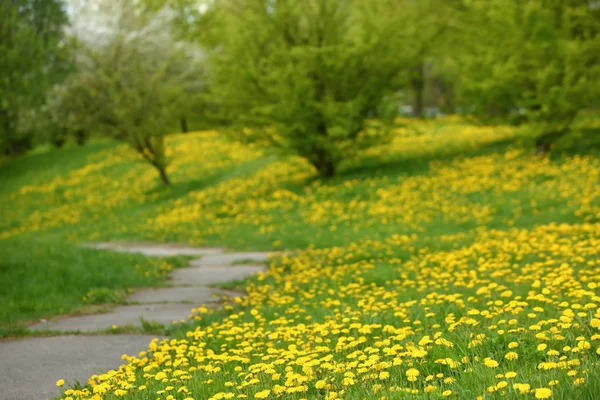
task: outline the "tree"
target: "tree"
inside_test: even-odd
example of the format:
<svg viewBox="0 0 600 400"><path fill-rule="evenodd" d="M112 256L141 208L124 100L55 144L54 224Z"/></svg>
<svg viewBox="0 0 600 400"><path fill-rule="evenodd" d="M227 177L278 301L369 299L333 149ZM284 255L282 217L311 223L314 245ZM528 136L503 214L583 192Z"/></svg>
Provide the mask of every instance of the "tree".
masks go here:
<svg viewBox="0 0 600 400"><path fill-rule="evenodd" d="M7 154L16 154L26 150L31 146L34 129L31 123L36 117L36 112L43 102L45 92L54 83L61 80L70 69L68 49L63 39L65 27L68 21L63 4L58 0L5 0L0 2L0 70L2 74L0 78L0 152Z"/></svg>
<svg viewBox="0 0 600 400"><path fill-rule="evenodd" d="M322 177L333 177L341 163L365 148L383 140L387 131L384 123L366 119L381 108L388 95L395 90L394 80L404 64L399 26L401 14L396 1L338 0L282 0L278 1L254 0L222 0L215 3L212 13L217 26L211 30L220 39L212 41L215 45L210 58L211 87L219 105L235 126L248 128L240 131L252 140L259 140L307 159Z"/></svg>
<svg viewBox="0 0 600 400"><path fill-rule="evenodd" d="M170 181L167 174L168 160L165 149L165 135L186 109L191 94L203 90L202 71L199 64L203 56L198 48L177 40L172 31L172 16L167 8L153 9L125 0L95 2L97 8L90 10L84 6L79 15L74 31L81 43L81 48L78 54L78 73L69 78L57 94L61 98L58 107L68 125L76 131L100 131L129 144L140 156L157 170L164 184L169 185Z"/></svg>
<svg viewBox="0 0 600 400"><path fill-rule="evenodd" d="M402 78L405 86L409 88L413 96L412 103L413 115L420 118L424 116L427 86L433 84L432 74L435 67L439 64L447 64L447 54L453 46L452 39L459 23L459 17L463 7L460 0L401 0L403 16L405 23L396 28L403 31L405 38L405 52L410 55L406 58L406 64L403 69ZM443 73L438 73L435 78L438 84L441 83Z"/></svg>
<svg viewBox="0 0 600 400"><path fill-rule="evenodd" d="M470 14L473 18L473 32L464 38L470 45L462 58L464 69L462 84L462 94L474 112L489 119L529 124L535 133L535 143L538 153L548 152L552 143L568 132L579 112L589 106L600 94L600 8L597 3L586 0L534 0L525 2L517 0L492 0L488 2L470 2L469 7Z"/></svg>

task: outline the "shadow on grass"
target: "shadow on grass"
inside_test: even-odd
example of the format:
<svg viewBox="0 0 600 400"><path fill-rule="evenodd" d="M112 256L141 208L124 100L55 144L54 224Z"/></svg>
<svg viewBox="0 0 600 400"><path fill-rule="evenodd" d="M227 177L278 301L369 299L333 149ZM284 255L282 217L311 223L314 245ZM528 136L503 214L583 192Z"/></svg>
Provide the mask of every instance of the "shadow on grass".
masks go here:
<svg viewBox="0 0 600 400"><path fill-rule="evenodd" d="M517 140L513 138L506 138L500 140L480 145L479 147L466 149L462 148L452 148L438 152L433 152L422 154L406 153L392 159L382 161L377 159L368 159L364 161L359 165L349 167L341 171L338 176L325 182L331 182L335 184L339 181L354 179L366 178L380 175L384 175L390 177L397 177L403 175L414 175L423 174L428 172L432 161L451 161L458 158L481 156L500 152L505 150L511 145L517 143Z"/></svg>
<svg viewBox="0 0 600 400"><path fill-rule="evenodd" d="M600 149L600 128L584 128L567 135L558 142L553 152L553 158L559 155L597 155Z"/></svg>
<svg viewBox="0 0 600 400"><path fill-rule="evenodd" d="M231 166L220 170L215 171L215 173L197 179L175 182L170 186L159 184L153 188L145 192L146 195L159 194L156 201L159 202L172 200L184 196L190 192L203 190L219 184L224 181L250 175L269 164L273 159L270 157L248 161L240 165Z"/></svg>
<svg viewBox="0 0 600 400"><path fill-rule="evenodd" d="M69 144L64 147L59 149L51 148L47 151L27 154L10 159L10 162L0 164L0 179L3 183L3 188L6 188L13 184L19 185L23 180L23 176L27 176L35 177L40 180L45 177L56 176L87 164L89 156L98 152L115 146L117 143L109 140L99 140L88 143L84 146L79 146L75 144Z"/></svg>

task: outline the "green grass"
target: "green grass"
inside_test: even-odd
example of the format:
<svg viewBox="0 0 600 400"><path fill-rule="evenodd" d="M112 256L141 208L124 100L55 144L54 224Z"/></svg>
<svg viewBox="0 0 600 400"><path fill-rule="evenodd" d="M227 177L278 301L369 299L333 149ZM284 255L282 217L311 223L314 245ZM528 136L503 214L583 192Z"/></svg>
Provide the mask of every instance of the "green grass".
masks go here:
<svg viewBox="0 0 600 400"><path fill-rule="evenodd" d="M121 253L84 248L59 241L22 239L17 238L0 241L0 275L1 279L0 292L0 337L22 332L20 325L27 322L58 315L84 312L98 305L114 304L123 302L129 288L154 286L166 276L165 264L174 267L185 265L187 261L182 258L160 259L150 259L142 255Z"/></svg>
<svg viewBox="0 0 600 400"><path fill-rule="evenodd" d="M597 147L581 145L583 141L565 137L550 160L536 158L530 147L524 147L527 135L513 130L502 133L445 121L422 125L417 136L409 135L345 165L336 178L320 180L305 162L238 147L213 134L176 135L170 139L169 147L177 150L170 173L174 186L162 187L154 171L115 142L93 142L83 148L72 146L35 153L0 165L0 206L4 211L0 218L0 254L0 300L5 306L0 312L0 336L25 334L23 327L28 321L122 303L129 288L157 285L164 277L163 260L82 248L81 243L105 240L153 240L246 250L298 249L291 259L272 262L267 277L227 283L218 287L247 291L254 295L245 303L206 313L200 320L166 328L145 321L141 331L185 337L193 329L229 329L237 323L255 324L248 310L258 308L266 323L259 330L271 329L267 322L283 318L301 325L334 320L352 312L363 323L399 324L395 313L359 313L372 299L364 298L373 290L376 302L409 301L424 294L409 285L445 284L446 278L437 283L435 274L424 279L420 274L455 257L474 271L491 259L504 268L507 260L515 265L545 265L538 260L566 263L569 246L548 245L544 252L520 251L561 233L539 233L517 242L515 228L527 233L552 223L574 225L597 224L600 199L596 192L599 168ZM481 394L481 381L492 382L495 374L474 363L475 373L461 378L460 394ZM502 358L503 339L494 337L478 355ZM466 311L452 303L437 306L435 323L445 324L444 316L451 312L461 315ZM190 385L198 394L209 396L215 392L197 373ZM572 246L592 240L577 232L565 234ZM232 343L216 336L207 345L216 352ZM358 281L363 290L347 297L337 294L338 287L346 290ZM376 396L367 385L352 392L358 399ZM520 374L535 375L534 357L522 357L531 364L518 370ZM579 392L564 391L564 396L594 391L594 379L589 379ZM446 290L469 297L475 292L458 284ZM506 283L516 294L527 296L528 285ZM458 344L470 340L466 331L446 336ZM446 357L474 353L462 348L435 356ZM411 310L410 319L425 319L425 311ZM582 271L594 255L585 253L581 261ZM402 394L383 391L377 394L401 399ZM496 246L494 236L496 229L504 239ZM333 300L343 299L339 306L323 306ZM114 333L135 331L130 327L119 327ZM592 127L585 137L593 139L597 129ZM313 343L313 337L301 337L299 342ZM168 261L175 266L184 264L184 259ZM276 304L281 295L292 303ZM127 398L145 398L142 392ZM591 375L598 369L586 364ZM309 396L320 397L312 387ZM240 320L228 319L236 312ZM382 300L382 290L391 297ZM509 247L514 240L521 248ZM429 372L441 369L434 365Z"/></svg>
<svg viewBox="0 0 600 400"><path fill-rule="evenodd" d="M133 264L148 262L145 258L79 248L76 243L92 240L141 239L197 243L253 250L338 246L365 238L380 240L394 234L413 234L415 228L402 223L370 224L358 214L351 220L337 222L328 217L318 224L307 220L308 206L304 204L289 208L273 207L260 214L254 213L248 217L264 216L276 229L265 232L252 221L236 220L230 205L261 197L251 192L266 187L267 193L281 189L300 197L319 190L311 201L345 204L351 201L370 201L377 190L401 183L408 177L428 176L431 162L451 163L464 158L501 153L514 146L512 139L501 139L476 147L456 145L397 154L393 157L372 157L345 167L337 178L325 181L316 180L310 173L301 179L279 179L273 184L259 182L231 199L225 193L216 197L211 206L211 218L184 221L174 229L154 227L152 219L175 204L194 204L190 195L233 181L252 179L255 174L278 160L272 156L257 156L241 162L231 162L215 167L208 166L195 175L191 170L192 161L174 173L173 186L167 189L161 185L154 171L116 143L109 141L93 141L82 148L71 143L60 149L48 149L0 164L0 204L4 212L0 217L0 231L28 226L27 218L38 213L48 213L44 222L48 227L18 235L13 239L0 241L2 285L0 296L6 306L0 312L0 326L14 326L31 319L74 312L82 307L82 298L90 292L108 305L121 300L127 288L156 284L158 278L145 276L132 268ZM469 194L469 202L486 204L499 210L486 226L504 229L516 209L523 210L515 226L530 227L544 221L572 222L577 220L572 209L553 196L547 196L546 188L534 188L507 193L501 197L485 192ZM49 191L23 196L15 195L22 187L47 183L102 160L103 154L121 154L120 159L72 183L57 184ZM449 224L439 217L428 223L420 224L421 240L435 245L437 237L459 231L469 231L480 225L474 220ZM115 207L104 209L101 201L89 207L85 206L86 196L111 196L112 191L129 191L128 179L134 179L138 173L146 178L133 198L126 198ZM52 223L55 217L69 215L71 207L82 215L76 223ZM581 141L565 139L563 148L589 152L589 147L583 148ZM107 187L98 186L87 192L85 186L99 177L107 179ZM539 212L534 216L528 209L531 197L539 202ZM204 233L213 225L222 223L229 225L217 233ZM222 153L209 156L211 162L225 161ZM436 123L430 134L437 135L444 124ZM304 164L296 162L294 169L306 170ZM75 197L68 191L84 187ZM200 135L197 139L201 145L209 140ZM179 142L187 140L190 136L181 134ZM334 235L330 229L333 223L337 227ZM593 139L595 135L588 133L584 136Z"/></svg>
<svg viewBox="0 0 600 400"><path fill-rule="evenodd" d="M242 220L228 223L237 216L229 208L227 193L218 196L212 204L211 219L184 222L175 229L157 228L150 222L157 214L177 204L193 204L189 196L237 179L246 180L278 160L271 156L258 156L242 162L235 162L204 169L197 175L192 174L188 164L180 171L175 171L172 188L163 187L152 169L114 142L104 140L91 142L83 147L70 144L60 149L48 149L0 164L0 203L4 212L0 217L0 231L28 225L27 218L39 212L48 212L48 227L18 235L14 239L0 240L0 275L5 283L0 288L0 298L5 305L0 312L0 325L4 331L15 331L22 323L39 318L81 311L85 305L82 299L90 293L99 303L108 304L121 302L128 288L155 285L161 277L147 276L134 268L136 264L150 265L150 261L141 256L119 254L80 248L77 243L91 240L146 239L225 246L237 249L259 250L338 246L363 239L380 240L394 234L414 234L414 227L402 223L370 224L358 214L354 220L334 222L330 217L319 223L307 221L307 205L283 209L274 207L262 214L277 228L263 233L257 224ZM230 200L242 202L259 197L251 191L266 185L268 193L280 188L303 198L316 189L322 191L312 201L346 204L351 201L370 201L376 191L402 182L408 177L428 176L431 162L450 162L468 157L500 153L514 145L510 139L503 139L473 148L456 146L430 149L420 153L399 153L393 157L371 157L343 169L338 177L325 181L316 180L310 173L301 179L278 180L274 185L260 182ZM501 197L482 192L470 195L470 201L495 207L500 211L485 225L501 229L507 228L508 217L514 215L516 208L524 209L516 225L530 227L547 220L574 222L573 212L541 189L511 192ZM57 184L49 191L27 196L14 196L23 186L44 184L82 169L99 160L102 154L121 154L122 160L109 164L73 183ZM438 236L476 228L480 224L472 220L450 224L439 218L420 225L422 245L436 245ZM136 172L147 178L134 198L127 198L116 207L104 210L102 204L80 208L88 196L111 195L112 191L128 191L128 179L135 179ZM71 207L83 212L78 222L53 224L53 209L58 207L57 214L68 214ZM118 186L114 188L95 187L89 193L84 186L102 176ZM531 197L540 201L540 212L534 215L526 211ZM229 226L220 232L197 235L222 221ZM73 197L68 191L83 186L84 190ZM211 159L220 162L224 154L211 154ZM441 125L436 124L432 134L437 135ZM179 142L187 140L190 136L181 134ZM337 227L334 235L330 229L333 223ZM208 141L199 135L199 144ZM132 178L122 179L133 170ZM579 140L576 150L583 151ZM237 282L229 287L239 287L242 283Z"/></svg>

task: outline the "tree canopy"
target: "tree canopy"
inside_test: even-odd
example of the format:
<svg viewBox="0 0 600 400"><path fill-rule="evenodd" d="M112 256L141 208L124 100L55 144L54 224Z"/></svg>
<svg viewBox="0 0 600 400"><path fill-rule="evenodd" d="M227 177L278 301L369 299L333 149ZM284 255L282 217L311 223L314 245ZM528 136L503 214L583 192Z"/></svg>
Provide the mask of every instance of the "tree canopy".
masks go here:
<svg viewBox="0 0 600 400"><path fill-rule="evenodd" d="M215 32L221 40L212 55L210 72L213 92L219 104L238 125L249 128L246 132L281 149L306 158L322 176L332 176L341 162L385 136L382 124L369 121L367 117L374 116L388 95L395 90L394 79L401 70L405 62L400 51L403 44L402 31L398 29L401 14L398 3L393 1L327 0L297 2L289 0L270 2L259 0L224 0L217 3L216 16L219 25Z"/></svg>
<svg viewBox="0 0 600 400"><path fill-rule="evenodd" d="M0 152L7 154L15 154L26 150L31 146L34 133L36 113L43 102L45 93L52 84L61 80L70 69L69 48L64 41L64 30L68 21L64 5L61 0L5 0L0 3L0 68L2 72L0 78Z"/></svg>
<svg viewBox="0 0 600 400"><path fill-rule="evenodd" d="M163 182L170 184L166 171L169 161L165 150L164 139L169 130L188 108L192 97L203 89L202 71L199 65L203 53L196 47L178 40L171 29L172 25L170 10L164 7L157 9L145 7L123 0L102 2L92 15L86 14L89 10L84 7L75 33L82 44L77 55L78 73L72 75L56 93L61 99L57 108L72 127L89 130L95 129L130 144L141 157L157 169ZM85 25L86 18L94 22Z"/></svg>
<svg viewBox="0 0 600 400"><path fill-rule="evenodd" d="M528 123L535 133L537 147L540 152L546 152L552 142L567 132L579 111L593 104L600 94L600 8L587 0L540 0L524 2L516 0L493 0L484 3L470 2L467 14L471 21L470 30L465 32L471 40L460 57L464 68L462 73L461 87L467 109L488 119Z"/></svg>

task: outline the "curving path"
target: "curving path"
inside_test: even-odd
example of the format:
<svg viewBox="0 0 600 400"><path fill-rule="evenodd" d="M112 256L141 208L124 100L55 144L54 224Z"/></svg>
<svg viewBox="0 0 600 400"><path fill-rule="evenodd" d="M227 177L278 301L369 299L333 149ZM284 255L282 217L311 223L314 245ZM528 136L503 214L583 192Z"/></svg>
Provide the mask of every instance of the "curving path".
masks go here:
<svg viewBox="0 0 600 400"><path fill-rule="evenodd" d="M32 338L0 342L0 400L36 400L55 397L60 393L54 384L60 377L70 383L84 382L93 374L120 366L122 354L135 354L146 349L150 340L157 336L143 335L92 335L111 329L114 325L123 326L141 327L143 320L165 325L187 319L191 309L200 305L212 304L218 307L218 301L238 294L231 292L207 286L242 279L264 270L269 252L247 252L231 253L215 248L197 248L175 245L144 243L103 243L91 245L99 249L140 253L150 256L175 256L179 255L198 256L188 267L173 271L167 287L137 291L128 298L130 304L113 308L107 313L60 318L39 322L29 327L33 330L50 330L64 332L63 336ZM90 333L84 336L72 335L79 332Z"/></svg>

